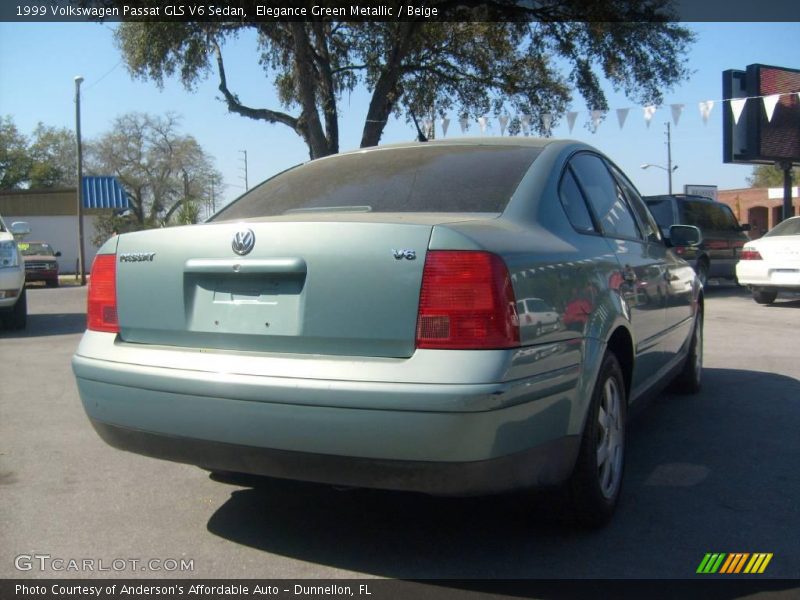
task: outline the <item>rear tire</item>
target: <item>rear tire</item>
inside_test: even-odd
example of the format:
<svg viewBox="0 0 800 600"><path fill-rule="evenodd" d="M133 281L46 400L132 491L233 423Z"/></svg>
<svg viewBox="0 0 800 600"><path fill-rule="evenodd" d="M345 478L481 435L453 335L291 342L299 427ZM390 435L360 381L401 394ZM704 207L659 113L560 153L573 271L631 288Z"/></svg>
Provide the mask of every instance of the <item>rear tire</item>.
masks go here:
<svg viewBox="0 0 800 600"><path fill-rule="evenodd" d="M673 382L673 388L676 392L688 394L693 394L700 391L702 384L703 344L703 310L698 310L693 330L689 349L684 366Z"/></svg>
<svg viewBox="0 0 800 600"><path fill-rule="evenodd" d="M627 406L626 390L623 374L616 356L610 350L604 356L593 391L576 465L567 485L574 520L583 527L596 528L604 526L610 521L616 507L621 490L624 467L625 425Z"/></svg>
<svg viewBox="0 0 800 600"><path fill-rule="evenodd" d="M18 330L26 328L27 318L27 306L26 291L23 287L19 298L12 310L6 318L6 321L9 328L13 330Z"/></svg>
<svg viewBox="0 0 800 600"><path fill-rule="evenodd" d="M771 290L759 290L753 289L752 292L753 298L756 303L767 305L773 303L777 296L777 291Z"/></svg>

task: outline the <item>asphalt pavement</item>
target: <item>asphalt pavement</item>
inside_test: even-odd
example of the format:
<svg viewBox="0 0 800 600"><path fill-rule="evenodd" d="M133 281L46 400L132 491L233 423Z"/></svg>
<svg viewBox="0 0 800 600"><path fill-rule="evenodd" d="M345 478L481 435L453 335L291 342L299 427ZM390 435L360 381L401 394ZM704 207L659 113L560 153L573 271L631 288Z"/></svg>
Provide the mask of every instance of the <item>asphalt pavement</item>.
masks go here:
<svg viewBox="0 0 800 600"><path fill-rule="evenodd" d="M771 306L757 306L743 289L732 287L709 288L707 296L704 385L696 396L662 395L630 423L623 497L614 521L602 531L586 532L566 524L543 498L520 497L450 499L364 490L336 490L325 486L266 479L250 485L215 482L201 469L121 452L102 443L83 414L69 362L84 329L85 288L29 289L29 326L24 332L0 331L0 578L55 577L339 578L346 577L444 578L692 578L706 552L774 553L763 577L797 578L800 573L800 360L800 299L782 299ZM71 560L83 566L70 571Z"/></svg>

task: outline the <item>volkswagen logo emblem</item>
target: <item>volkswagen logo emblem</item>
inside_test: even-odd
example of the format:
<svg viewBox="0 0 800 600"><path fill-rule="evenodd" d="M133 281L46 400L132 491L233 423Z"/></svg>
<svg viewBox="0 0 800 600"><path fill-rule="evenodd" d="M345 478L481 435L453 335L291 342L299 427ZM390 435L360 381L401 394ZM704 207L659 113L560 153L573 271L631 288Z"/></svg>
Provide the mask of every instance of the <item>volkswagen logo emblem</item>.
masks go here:
<svg viewBox="0 0 800 600"><path fill-rule="evenodd" d="M254 232L250 229L245 229L235 232L232 243L232 249L237 254L243 256L251 252L255 244L255 237Z"/></svg>

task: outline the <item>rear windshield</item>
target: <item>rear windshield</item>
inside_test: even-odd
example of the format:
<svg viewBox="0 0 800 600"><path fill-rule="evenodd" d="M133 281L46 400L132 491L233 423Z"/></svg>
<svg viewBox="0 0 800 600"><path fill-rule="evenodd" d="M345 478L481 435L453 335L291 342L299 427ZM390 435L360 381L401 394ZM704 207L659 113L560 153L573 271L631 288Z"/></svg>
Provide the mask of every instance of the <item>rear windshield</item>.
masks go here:
<svg viewBox="0 0 800 600"><path fill-rule="evenodd" d="M310 162L282 173L256 187L216 214L211 220L231 220L309 211L433 212L502 212L525 173L540 152L540 148L508 146L460 146L430 145L347 154Z"/></svg>
<svg viewBox="0 0 800 600"><path fill-rule="evenodd" d="M800 235L800 218L795 218L784 221L777 225L763 236L765 237L777 236Z"/></svg>
<svg viewBox="0 0 800 600"><path fill-rule="evenodd" d="M654 200L647 199L646 203L650 211L657 223L661 228L668 228L674 224L674 219L672 205L671 201L668 199Z"/></svg>

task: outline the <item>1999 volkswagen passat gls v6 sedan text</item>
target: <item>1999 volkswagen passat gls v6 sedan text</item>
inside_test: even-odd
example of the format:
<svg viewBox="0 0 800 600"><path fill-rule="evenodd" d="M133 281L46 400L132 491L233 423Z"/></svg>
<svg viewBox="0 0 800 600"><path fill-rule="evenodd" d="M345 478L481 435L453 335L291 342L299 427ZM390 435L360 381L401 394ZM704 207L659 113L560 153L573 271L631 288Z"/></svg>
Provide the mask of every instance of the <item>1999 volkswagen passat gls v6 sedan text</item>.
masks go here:
<svg viewBox="0 0 800 600"><path fill-rule="evenodd" d="M447 141L388 146L323 158L283 172L243 195L205 224L132 233L111 238L100 250L92 268L87 329L72 362L84 408L101 437L114 447L211 469L344 485L455 495L473 495L563 484L581 521L594 526L608 521L617 502L623 474L626 414L630 405L674 379L688 392L699 389L702 363L703 292L688 264L672 253L633 185L606 157L587 145L568 141L503 139ZM538 298L559 315L548 328L520 325L517 300ZM670 235L683 246L701 241L695 227L675 226Z"/></svg>

